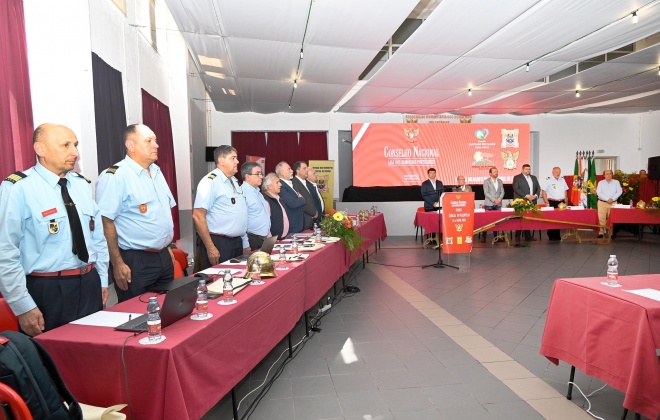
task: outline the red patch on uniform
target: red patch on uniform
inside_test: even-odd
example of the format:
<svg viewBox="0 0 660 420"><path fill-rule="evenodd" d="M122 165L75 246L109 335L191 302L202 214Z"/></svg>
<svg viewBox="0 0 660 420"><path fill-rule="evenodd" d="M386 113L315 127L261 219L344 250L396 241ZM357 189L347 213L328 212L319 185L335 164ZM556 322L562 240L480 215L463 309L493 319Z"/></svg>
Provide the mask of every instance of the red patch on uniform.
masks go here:
<svg viewBox="0 0 660 420"><path fill-rule="evenodd" d="M46 217L53 214L57 213L57 209L55 208L51 208L53 209L46 210L41 212L42 216L42 217Z"/></svg>
<svg viewBox="0 0 660 420"><path fill-rule="evenodd" d="M139 208L141 213L143 214L147 212L147 205L145 204L141 204Z"/></svg>

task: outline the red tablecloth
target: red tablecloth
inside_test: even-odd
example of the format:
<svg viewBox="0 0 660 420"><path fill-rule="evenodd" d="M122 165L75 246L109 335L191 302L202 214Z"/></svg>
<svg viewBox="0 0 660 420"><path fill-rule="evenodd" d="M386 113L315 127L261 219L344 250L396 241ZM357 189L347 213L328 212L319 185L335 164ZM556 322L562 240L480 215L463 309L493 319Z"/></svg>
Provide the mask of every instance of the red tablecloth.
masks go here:
<svg viewBox="0 0 660 420"><path fill-rule="evenodd" d="M346 251L347 269L363 254L373 245L379 240L385 240L387 236L387 230L383 213L380 213L374 216L370 216L370 220L366 222L361 222L361 226L357 228L359 233L363 240L361 250L351 253L347 250Z"/></svg>
<svg viewBox="0 0 660 420"><path fill-rule="evenodd" d="M538 219L544 219L543 221L518 219L510 220L489 229L498 231L507 230L537 230L560 229L570 229L579 228L585 224L598 225L598 220L597 211L592 209L587 209L583 210L567 210L561 211L557 210L534 213L527 213L523 216ZM435 233L439 231L439 226L438 222L440 215L435 212L415 212L414 225L424 227L424 234ZM515 212L491 211L475 213L475 218L474 229L480 228L501 219L515 215ZM569 223L552 223L557 221Z"/></svg>
<svg viewBox="0 0 660 420"><path fill-rule="evenodd" d="M660 212L649 211L635 208L624 209L622 208L612 208L610 211L610 215L607 222L608 226L612 228L614 224L646 224L651 225L656 224L660 224Z"/></svg>
<svg viewBox="0 0 660 420"><path fill-rule="evenodd" d="M305 310L310 309L348 268L346 252L341 242L327 244L320 250L313 253L302 263L289 263L290 270L276 271L278 278L266 280L266 285L248 287L235 296L239 303L232 306L217 306L217 300L210 301L209 310L214 316L206 321L182 320L164 329L165 341L157 345L143 346L137 342L144 334L128 340L124 353L134 417L140 419L198 419L247 375L293 328ZM79 401L99 406L107 406L127 402L121 358L122 345L130 333L115 331L111 328L69 324L37 337L51 354L69 388ZM148 294L114 306L109 311L145 313ZM373 244L373 238L387 236L382 215L366 223L361 230Z"/></svg>
<svg viewBox="0 0 660 420"><path fill-rule="evenodd" d="M600 284L605 278L559 279L555 282L550 300L540 353L556 364L562 360L576 367L588 375L596 377L625 393L624 407L653 419L660 415L660 366L655 350L660 347L660 302L624 291L648 288L660 289L660 275L620 276L621 288L613 288Z"/></svg>

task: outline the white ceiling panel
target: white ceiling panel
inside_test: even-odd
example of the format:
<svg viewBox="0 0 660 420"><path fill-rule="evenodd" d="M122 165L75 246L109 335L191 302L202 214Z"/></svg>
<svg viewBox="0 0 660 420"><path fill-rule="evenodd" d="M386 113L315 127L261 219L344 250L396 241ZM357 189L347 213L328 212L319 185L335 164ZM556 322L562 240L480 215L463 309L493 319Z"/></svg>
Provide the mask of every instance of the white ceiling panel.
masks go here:
<svg viewBox="0 0 660 420"><path fill-rule="evenodd" d="M375 51L341 48L311 45L305 47L303 64L301 70L301 79L307 82L352 85L356 80L375 55Z"/></svg>
<svg viewBox="0 0 660 420"><path fill-rule="evenodd" d="M298 62L299 52L299 46L295 44L273 41L269 41L239 38L228 39L229 51L231 55L233 68L237 77L276 80L289 80L293 81Z"/></svg>
<svg viewBox="0 0 660 420"><path fill-rule="evenodd" d="M379 50L393 34L417 4L419 0L400 0L383 3L383 0L316 0L312 4L307 36L304 44L335 46L352 49Z"/></svg>
<svg viewBox="0 0 660 420"><path fill-rule="evenodd" d="M366 85L344 105L352 107L357 106L367 106L378 107L389 102L407 91L407 88L377 87L373 87Z"/></svg>
<svg viewBox="0 0 660 420"><path fill-rule="evenodd" d="M322 105L326 106L326 112L330 111L334 106L344 95L350 88L352 86L344 85L322 84L308 83L304 81L298 84L298 88L295 90L292 102L292 108L294 104L298 106L306 104Z"/></svg>
<svg viewBox="0 0 660 420"><path fill-rule="evenodd" d="M298 49L302 42L309 4L307 0L279 0L273 1L251 0L233 1L215 0L225 36L234 38L247 38L261 40L277 41L298 44ZM209 0L201 1L195 0L187 3L207 3Z"/></svg>
<svg viewBox="0 0 660 420"><path fill-rule="evenodd" d="M251 79L239 78L238 83L242 97L248 109L252 110L251 104L256 102L275 103L283 103L287 104L293 87L293 83L286 81L278 81L258 79Z"/></svg>
<svg viewBox="0 0 660 420"><path fill-rule="evenodd" d="M426 107L437 103L457 95L462 91L458 90L443 90L421 89L411 89L389 102L386 106L389 110L396 107L407 108L413 107L420 108Z"/></svg>
<svg viewBox="0 0 660 420"><path fill-rule="evenodd" d="M415 86L428 78L444 67L459 58L458 57L434 55L428 55L404 53L399 50L387 63L387 70L376 73L369 81L369 86L400 87L404 87Z"/></svg>
<svg viewBox="0 0 660 420"><path fill-rule="evenodd" d="M258 102L252 104L251 107L250 112L260 113L261 114L267 114L285 112L292 112L288 109L288 105L285 103L262 103Z"/></svg>
<svg viewBox="0 0 660 420"><path fill-rule="evenodd" d="M507 91L512 90L544 78L547 75L552 74L576 64L571 62L541 61L537 61L532 64L529 71L522 67L512 72L505 74L490 81L480 85L480 89Z"/></svg>
<svg viewBox="0 0 660 420"><path fill-rule="evenodd" d="M165 0L177 24L178 29L183 32L192 33L197 33L213 35L222 35L217 19L216 6L212 1L195 1L193 2L185 0Z"/></svg>
<svg viewBox="0 0 660 420"><path fill-rule="evenodd" d="M594 86L604 85L607 90L607 83L611 81L633 76L638 73L648 70L649 66L644 64L638 64L607 62L574 75L540 87L535 90L544 91L560 91L582 89L587 89Z"/></svg>
<svg viewBox="0 0 660 420"><path fill-rule="evenodd" d="M470 58L464 57L455 61L417 86L418 88L431 89L463 89L474 88L511 71L516 68L525 64L525 61L513 60L489 59ZM476 68L480 69L477 73L471 70Z"/></svg>
<svg viewBox="0 0 660 420"><path fill-rule="evenodd" d="M534 5L539 0L523 0L502 2L477 0L443 0L431 15L398 51L415 54L436 54L450 56L461 56L487 38L495 33L530 7Z"/></svg>
<svg viewBox="0 0 660 420"><path fill-rule="evenodd" d="M432 112L448 112L455 109L467 107L490 98L499 92L487 91L473 91L471 96L465 91L461 91L448 99L427 107Z"/></svg>

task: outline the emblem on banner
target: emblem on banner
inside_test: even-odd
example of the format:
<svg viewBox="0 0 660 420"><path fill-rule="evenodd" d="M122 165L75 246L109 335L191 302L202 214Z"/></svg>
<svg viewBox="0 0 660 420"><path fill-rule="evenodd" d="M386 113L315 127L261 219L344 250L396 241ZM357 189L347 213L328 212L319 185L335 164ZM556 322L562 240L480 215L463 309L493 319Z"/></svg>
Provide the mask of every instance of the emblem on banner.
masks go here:
<svg viewBox="0 0 660 420"><path fill-rule="evenodd" d="M465 239L465 241L467 244L471 244L473 240L472 236L466 236Z"/></svg>
<svg viewBox="0 0 660 420"><path fill-rule="evenodd" d="M404 128L404 133L410 143L414 143L418 141L414 138L419 135L419 128Z"/></svg>
<svg viewBox="0 0 660 420"><path fill-rule="evenodd" d="M463 224L455 224L456 230L458 232L462 232L463 228ZM460 238L459 239L460 241Z"/></svg>
<svg viewBox="0 0 660 420"><path fill-rule="evenodd" d="M458 238L457 236L457 244L460 245L462 244L462 240L463 238L459 236Z"/></svg>
<svg viewBox="0 0 660 420"><path fill-rule="evenodd" d="M446 239L446 244L448 245L452 245L453 243L453 237L449 237L447 238Z"/></svg>
<svg viewBox="0 0 660 420"><path fill-rule="evenodd" d="M140 212L140 213L145 214L147 211L147 204L140 204L139 208Z"/></svg>
<svg viewBox="0 0 660 420"><path fill-rule="evenodd" d="M512 153L511 151L506 151L508 152L501 151L501 156L504 162L503 167L508 170L512 170L516 168L517 167L516 163L519 157L520 152L518 151Z"/></svg>
<svg viewBox="0 0 660 420"><path fill-rule="evenodd" d="M501 144L501 148L519 148L519 138L518 140L519 133L519 129L507 130L509 129L502 129L501 132L502 139Z"/></svg>
<svg viewBox="0 0 660 420"><path fill-rule="evenodd" d="M60 223L54 220L51 220L48 224L49 233L52 234L56 234L58 233L60 229L59 224Z"/></svg>

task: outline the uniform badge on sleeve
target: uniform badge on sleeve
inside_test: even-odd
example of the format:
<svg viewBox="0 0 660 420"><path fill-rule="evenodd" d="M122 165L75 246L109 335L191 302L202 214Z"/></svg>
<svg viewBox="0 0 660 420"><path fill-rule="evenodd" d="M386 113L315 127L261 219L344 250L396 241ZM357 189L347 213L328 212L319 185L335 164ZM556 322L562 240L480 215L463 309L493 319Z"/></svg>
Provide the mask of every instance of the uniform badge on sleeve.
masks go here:
<svg viewBox="0 0 660 420"><path fill-rule="evenodd" d="M140 212L140 213L145 214L147 211L147 204L140 204L139 208Z"/></svg>
<svg viewBox="0 0 660 420"><path fill-rule="evenodd" d="M94 217L92 216L90 216L89 229L93 232L95 228L95 224Z"/></svg>
<svg viewBox="0 0 660 420"><path fill-rule="evenodd" d="M48 225L49 233L52 234L57 234L59 231L60 230L59 223L53 219L49 221Z"/></svg>

